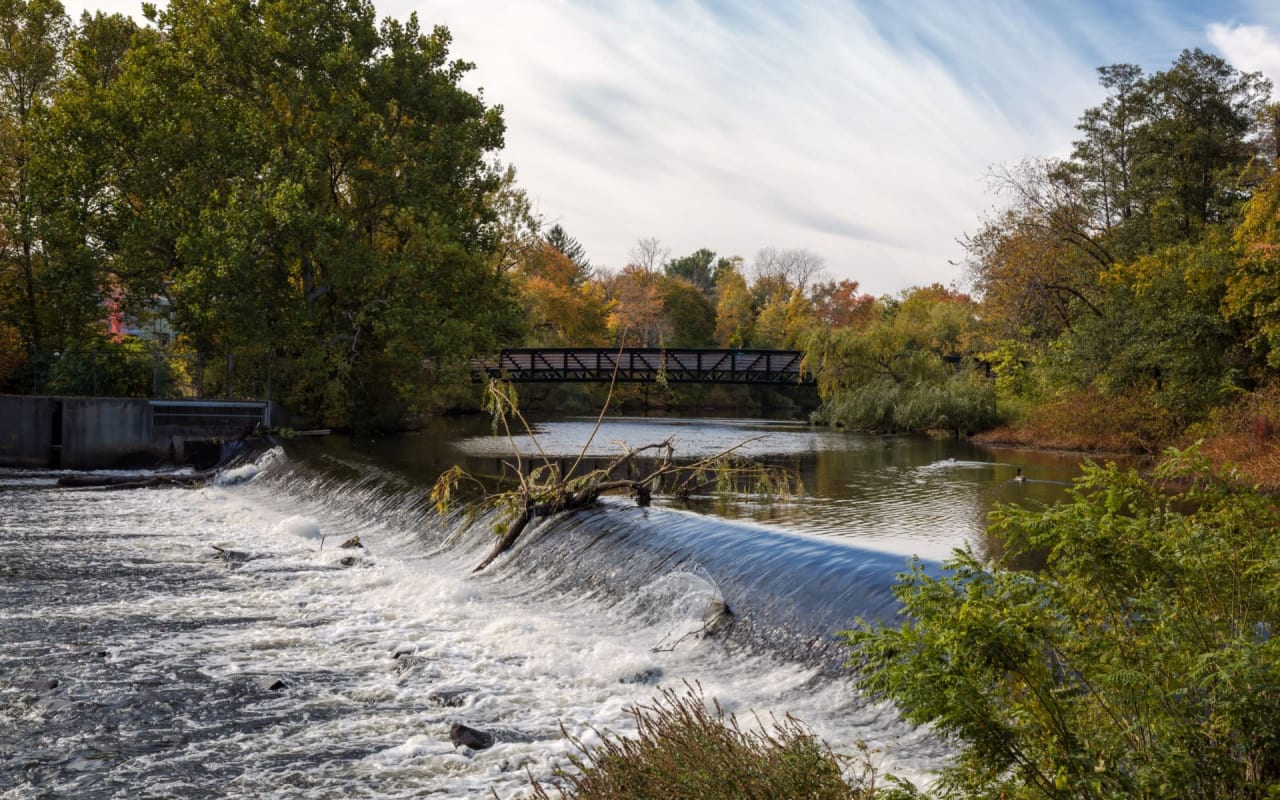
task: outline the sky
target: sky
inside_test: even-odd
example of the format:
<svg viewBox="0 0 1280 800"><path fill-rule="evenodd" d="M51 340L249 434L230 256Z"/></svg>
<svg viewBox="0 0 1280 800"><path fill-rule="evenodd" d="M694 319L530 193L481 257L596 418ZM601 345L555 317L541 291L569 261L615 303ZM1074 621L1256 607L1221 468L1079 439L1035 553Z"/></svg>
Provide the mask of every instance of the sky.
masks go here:
<svg viewBox="0 0 1280 800"><path fill-rule="evenodd" d="M1261 71L1280 86L1280 4L1267 1L1041 0L374 0L379 16L405 19L415 11L424 28L443 23L453 33L453 55L476 64L465 85L504 109L507 145L497 157L512 166L546 226L558 223L583 245L594 266L616 270L625 265L640 238L657 238L674 258L704 247L751 262L760 248L806 248L824 257L828 278L854 280L876 296L934 282L965 287L963 238L1002 202L987 179L992 170L1030 158L1068 155L1080 113L1103 100L1096 67L1131 62L1153 72L1167 68L1182 50L1197 47L1218 54L1243 71ZM140 15L140 1L103 0L66 6L75 19L84 8Z"/></svg>

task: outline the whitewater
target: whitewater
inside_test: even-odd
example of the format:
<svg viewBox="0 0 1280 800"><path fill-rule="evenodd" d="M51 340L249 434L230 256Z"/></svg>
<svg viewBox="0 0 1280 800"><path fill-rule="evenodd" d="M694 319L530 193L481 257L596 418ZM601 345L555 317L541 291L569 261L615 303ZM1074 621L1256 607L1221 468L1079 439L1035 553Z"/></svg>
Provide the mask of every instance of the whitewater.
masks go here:
<svg viewBox="0 0 1280 800"><path fill-rule="evenodd" d="M484 520L437 517L422 485L371 464L304 464L277 450L199 490L108 491L59 489L54 474L0 472L0 798L270 797L293 798L522 797L532 775L545 779L568 765L575 738L590 746L604 732L633 732L629 708L651 702L660 689L693 686L746 721L792 713L842 753L866 740L884 767L918 778L938 768L947 752L934 738L899 721L892 709L858 697L830 633L858 616L891 618L895 610L888 588L907 560L837 542L664 508L635 509L620 501L546 524L483 574L470 572L492 540ZM476 752L449 742L453 722L495 733L496 746ZM340 547L356 536L364 548Z"/></svg>

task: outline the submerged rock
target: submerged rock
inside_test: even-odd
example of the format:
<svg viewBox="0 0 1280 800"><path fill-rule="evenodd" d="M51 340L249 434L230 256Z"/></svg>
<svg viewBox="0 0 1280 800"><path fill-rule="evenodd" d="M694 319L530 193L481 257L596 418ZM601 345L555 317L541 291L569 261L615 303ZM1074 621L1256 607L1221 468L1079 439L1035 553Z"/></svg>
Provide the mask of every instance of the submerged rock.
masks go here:
<svg viewBox="0 0 1280 800"><path fill-rule="evenodd" d="M221 561L233 566L237 566L260 557L260 556L246 551L236 550L216 545L211 545L215 553L212 559Z"/></svg>
<svg viewBox="0 0 1280 800"><path fill-rule="evenodd" d="M402 657L416 653L417 647L415 644L405 642L398 645L392 650L391 655L392 659L398 659Z"/></svg>
<svg viewBox="0 0 1280 800"><path fill-rule="evenodd" d="M450 727L450 739L455 748L459 746L466 746L475 750L480 750L492 747L495 742L494 734L454 722Z"/></svg>
<svg viewBox="0 0 1280 800"><path fill-rule="evenodd" d="M287 687L287 683L281 678L273 676L268 676L258 680L257 684L259 688L265 691L280 691Z"/></svg>
<svg viewBox="0 0 1280 800"><path fill-rule="evenodd" d="M655 684L663 677L663 671L661 668L653 667L623 677L619 679L619 683L626 684L641 684L650 685Z"/></svg>
<svg viewBox="0 0 1280 800"><path fill-rule="evenodd" d="M26 681L17 684L18 688L30 691L41 692L50 691L57 688L61 683L57 678L51 679Z"/></svg>
<svg viewBox="0 0 1280 800"><path fill-rule="evenodd" d="M472 690L468 688L452 688L448 689L440 689L432 692L427 695L427 700L438 706L458 708L464 705L468 695Z"/></svg>

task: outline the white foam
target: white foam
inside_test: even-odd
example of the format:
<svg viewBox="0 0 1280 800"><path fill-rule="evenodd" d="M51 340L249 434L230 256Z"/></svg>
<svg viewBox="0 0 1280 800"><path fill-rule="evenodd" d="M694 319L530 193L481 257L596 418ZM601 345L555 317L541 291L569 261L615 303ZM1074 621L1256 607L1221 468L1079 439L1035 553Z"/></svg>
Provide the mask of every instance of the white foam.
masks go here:
<svg viewBox="0 0 1280 800"><path fill-rule="evenodd" d="M696 630L717 594L714 584L698 573L674 573L654 582L629 603L607 606L585 597L541 597L519 581L469 572L477 554L425 556L413 529L335 502L333 496L289 496L258 482L191 492L139 492L96 495L91 509L82 495L57 494L60 524L81 531L87 547L122 530L147 529L146 539L120 538L113 557L189 565L182 569L209 571L207 582L192 581L134 598L69 604L58 611L72 619L117 619L143 614L158 627L129 634L110 646L160 674L193 665L218 685L280 675L288 689L264 695L248 708L271 722L215 739L199 738L171 753L156 753L107 769L128 770L163 762L222 764L233 758L241 776L216 790L242 793L266 786L279 787L279 796L310 798L376 793L386 796L514 796L527 785L525 769L543 777L566 765L573 750L560 727L591 745L600 731L635 732L628 708L651 703L659 685L682 690L685 682L701 684L706 696L741 714L796 714L838 748L849 749L861 738L893 749L892 758L910 774L935 768L940 753L882 709L865 707L846 680L821 678L811 668L723 649L715 640L683 634ZM191 564L190 553L210 541L234 542L234 547L263 556L234 569L221 563ZM449 743L448 730L452 721L506 733L492 749L470 753ZM340 745L342 754L320 769L290 767ZM327 530L329 543L358 534L367 552L317 546ZM341 569L331 558L357 557L356 566ZM458 702L452 706L429 699L452 692ZM215 624L220 619L255 620L245 624Z"/></svg>
<svg viewBox="0 0 1280 800"><path fill-rule="evenodd" d="M282 537L293 537L318 542L323 539L324 535L316 519L312 517L299 515L292 515L274 524L271 529L271 534Z"/></svg>
<svg viewBox="0 0 1280 800"><path fill-rule="evenodd" d="M250 481L260 473L262 468L256 464L247 464L222 471L215 477L215 484L222 486L229 486Z"/></svg>

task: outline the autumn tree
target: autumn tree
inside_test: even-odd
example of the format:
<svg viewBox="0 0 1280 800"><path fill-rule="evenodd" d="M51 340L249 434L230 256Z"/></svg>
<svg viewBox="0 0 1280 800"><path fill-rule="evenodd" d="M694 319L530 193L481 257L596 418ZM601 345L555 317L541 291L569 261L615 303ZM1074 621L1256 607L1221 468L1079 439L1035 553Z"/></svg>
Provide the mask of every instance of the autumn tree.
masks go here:
<svg viewBox="0 0 1280 800"><path fill-rule="evenodd" d="M1271 176L1246 204L1241 224L1233 232L1236 257L1235 267L1225 279L1226 290L1223 300L1223 310L1229 319L1243 326L1243 339L1260 363L1265 365L1273 375L1280 367L1280 173Z"/></svg>
<svg viewBox="0 0 1280 800"><path fill-rule="evenodd" d="M958 434L986 429L996 422L994 385L976 365L966 343L977 322L977 306L968 296L936 285L907 291L885 306L882 316L863 328L817 329L805 348L804 367L816 376L823 406L819 414L829 422L863 430L884 432L899 431L950 430Z"/></svg>
<svg viewBox="0 0 1280 800"><path fill-rule="evenodd" d="M608 318L608 327L616 343L621 346L642 347L654 347L662 345L671 330L664 311L662 275L637 265L628 265L613 279L610 294L613 305Z"/></svg>
<svg viewBox="0 0 1280 800"><path fill-rule="evenodd" d="M581 284L589 280L592 274L592 267L582 244L576 239L568 234L559 223L555 223L543 236L543 241L563 254L577 269L576 283Z"/></svg>
<svg viewBox="0 0 1280 800"><path fill-rule="evenodd" d="M815 283L810 292L815 323L828 328L850 328L861 327L869 323L877 312L876 299L868 293L858 293L859 286L858 282L842 278L839 282L832 280Z"/></svg>
<svg viewBox="0 0 1280 800"><path fill-rule="evenodd" d="M744 347L750 342L755 318L750 291L745 278L737 269L727 268L720 272L716 283L717 296L715 338L721 347Z"/></svg>
<svg viewBox="0 0 1280 800"><path fill-rule="evenodd" d="M602 346L607 344L607 308L603 287L597 282L582 282L580 268L564 252L547 242L538 242L529 248L519 268L517 287L526 327L529 331L527 343L534 346Z"/></svg>

